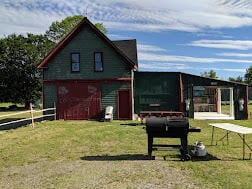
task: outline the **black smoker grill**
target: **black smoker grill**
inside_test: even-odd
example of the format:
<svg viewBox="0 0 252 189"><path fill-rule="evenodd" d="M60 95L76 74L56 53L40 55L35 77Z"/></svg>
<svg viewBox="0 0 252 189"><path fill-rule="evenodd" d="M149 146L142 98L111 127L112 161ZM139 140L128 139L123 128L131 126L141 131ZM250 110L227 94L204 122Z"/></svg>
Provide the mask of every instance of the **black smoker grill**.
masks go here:
<svg viewBox="0 0 252 189"><path fill-rule="evenodd" d="M191 158L188 151L188 142L187 135L188 137L188 132L200 132L200 128L190 128L189 126L189 122L187 117L179 116L169 116L167 117L151 117L146 119L146 131L148 135L148 155L151 160L152 158L152 151L155 150L159 150L158 146L159 147L163 149L163 150L168 147L180 147L181 159L181 160L185 161L186 160L190 160ZM153 144L153 138L166 138L164 137L171 138L180 138L181 142L181 145L167 145Z"/></svg>

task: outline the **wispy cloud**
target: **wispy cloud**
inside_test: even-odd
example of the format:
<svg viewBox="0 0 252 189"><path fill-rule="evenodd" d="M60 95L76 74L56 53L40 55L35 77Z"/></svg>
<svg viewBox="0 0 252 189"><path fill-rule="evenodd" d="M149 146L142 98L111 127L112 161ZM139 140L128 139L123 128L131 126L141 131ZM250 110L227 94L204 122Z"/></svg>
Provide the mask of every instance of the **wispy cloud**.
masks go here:
<svg viewBox="0 0 252 189"><path fill-rule="evenodd" d="M246 50L252 49L252 41L248 40L196 40L198 41L194 41L186 45L192 46L201 47L211 48L226 49Z"/></svg>
<svg viewBox="0 0 252 189"><path fill-rule="evenodd" d="M140 70L148 70L146 71L151 70L164 71L175 70L173 69L178 70L185 70L192 69L192 67L185 64L174 63L160 62L145 63L147 62L143 63L139 63L140 65Z"/></svg>
<svg viewBox="0 0 252 189"><path fill-rule="evenodd" d="M223 68L225 69L217 68L219 69L216 68L215 70L223 71L232 72L236 72L243 73L243 75L246 71L246 69L233 69Z"/></svg>
<svg viewBox="0 0 252 189"><path fill-rule="evenodd" d="M170 70L176 71L183 70L183 72L185 72L191 70L195 70L195 68L194 66L190 66L186 64L173 63L161 62L145 63L147 62L143 63L140 63L140 70L145 71L151 71L155 70L160 71L172 71ZM223 72L229 72L234 73L234 72L238 73L243 74L246 72L246 69L234 68L221 68L209 66L207 67L198 67L197 70L200 71L207 71L211 70Z"/></svg>
<svg viewBox="0 0 252 189"><path fill-rule="evenodd" d="M252 53L231 53L225 52L227 53L217 53L215 54L219 56L234 57L238 57L243 58L252 57Z"/></svg>
<svg viewBox="0 0 252 189"><path fill-rule="evenodd" d="M210 71L208 70L221 71L230 72L245 73L246 71L246 69L234 68L225 68L211 67L207 67L203 68L200 68L198 69L203 70Z"/></svg>
<svg viewBox="0 0 252 189"><path fill-rule="evenodd" d="M202 31L211 29L230 28L236 28L246 26L252 26L252 11L251 13L252 3L250 0L233 0L229 1L225 0L204 0L200 1L188 0L181 1L165 0L161 0L157 2L150 0L123 0L109 0L107 1L93 0L23 0L6 0L0 2L0 20L1 30L0 35L7 34L19 31L24 32L36 31L41 33L45 31L53 20L61 20L67 16L87 13L89 18L95 22L103 22L108 29L142 31L146 32L174 30L191 32Z"/></svg>
<svg viewBox="0 0 252 189"><path fill-rule="evenodd" d="M243 60L233 59L215 58L204 58L188 56L167 55L164 55L152 53L148 53L140 52L138 55L139 62L140 61L144 61L163 62L180 62L189 63L187 62L194 63L199 63L203 64L208 63L246 63L251 64L252 62L252 60Z"/></svg>
<svg viewBox="0 0 252 189"><path fill-rule="evenodd" d="M165 52L166 50L166 49L153 45L142 44L138 44L137 47L138 52Z"/></svg>
<svg viewBox="0 0 252 189"><path fill-rule="evenodd" d="M175 67L182 66L186 66L186 64L180 63L174 63L160 62L154 62L150 63L140 63L143 64L143 68L150 67L155 67L155 68L160 66L163 67L163 66L172 67L177 66Z"/></svg>

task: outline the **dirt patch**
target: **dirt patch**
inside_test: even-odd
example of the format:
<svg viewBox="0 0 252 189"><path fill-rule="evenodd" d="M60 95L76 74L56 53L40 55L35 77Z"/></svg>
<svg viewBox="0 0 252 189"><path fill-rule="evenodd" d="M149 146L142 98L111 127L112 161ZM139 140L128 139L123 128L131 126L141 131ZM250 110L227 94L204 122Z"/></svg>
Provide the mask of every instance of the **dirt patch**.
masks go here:
<svg viewBox="0 0 252 189"><path fill-rule="evenodd" d="M169 188L199 188L196 182L189 177L190 173L189 171L182 170L179 168L170 167L168 161L155 160L155 161L140 160L126 161L98 161L78 160L69 162L59 161L45 161L27 165L4 168L0 171L0 188L10 189L17 188L97 188L134 188L145 189L150 188L154 189Z"/></svg>

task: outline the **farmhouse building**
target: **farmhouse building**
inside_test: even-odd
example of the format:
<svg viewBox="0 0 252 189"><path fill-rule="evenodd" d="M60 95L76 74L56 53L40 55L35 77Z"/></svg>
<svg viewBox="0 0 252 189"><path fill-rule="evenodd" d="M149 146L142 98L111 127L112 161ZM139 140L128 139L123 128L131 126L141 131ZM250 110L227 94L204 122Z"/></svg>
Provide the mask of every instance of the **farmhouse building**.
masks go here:
<svg viewBox="0 0 252 189"><path fill-rule="evenodd" d="M114 106L114 117L118 119L132 119L132 99L133 89L132 85L133 77L133 71L137 69L136 40L116 41L112 42L102 33L86 18L84 18L47 56L38 66L43 69L43 107L52 107L53 102L56 102L58 119L95 119L101 117L102 111L107 106Z"/></svg>
<svg viewBox="0 0 252 189"><path fill-rule="evenodd" d="M247 103L248 99L248 90L247 85L231 82L213 79L177 72L139 72L138 68L136 40L130 40L112 41L102 33L85 17L45 58L37 67L43 69L43 107L46 108L52 107L56 102L57 110L57 118L66 120L93 119L98 119L103 117L104 111L107 106L113 106L114 110L114 118L121 120L128 120L133 118L135 113L139 115L141 111L179 111L190 117L196 117L197 113L204 112L221 114L224 110L221 110L221 91L225 89L228 90L228 117L234 119L247 119L248 115Z"/></svg>

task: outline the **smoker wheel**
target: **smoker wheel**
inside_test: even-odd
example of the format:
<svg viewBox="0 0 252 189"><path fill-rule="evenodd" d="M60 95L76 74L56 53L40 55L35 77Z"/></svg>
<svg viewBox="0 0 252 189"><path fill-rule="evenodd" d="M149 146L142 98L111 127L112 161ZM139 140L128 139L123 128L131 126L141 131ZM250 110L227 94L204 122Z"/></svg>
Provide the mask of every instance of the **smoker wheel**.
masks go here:
<svg viewBox="0 0 252 189"><path fill-rule="evenodd" d="M183 161L187 161L191 160L191 156L188 154L184 154L186 155L181 156L181 160Z"/></svg>
<svg viewBox="0 0 252 189"><path fill-rule="evenodd" d="M155 160L155 156L148 155L148 159L151 160Z"/></svg>

